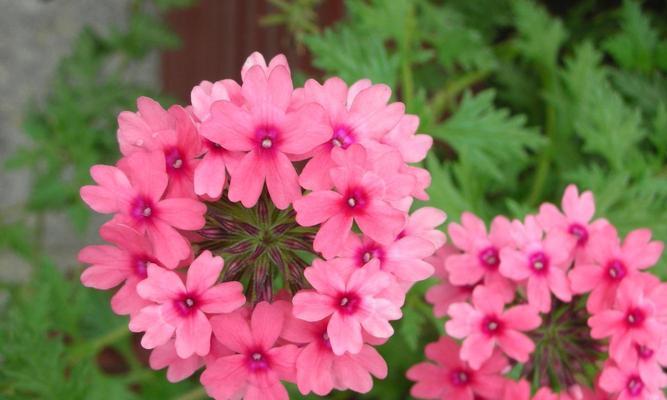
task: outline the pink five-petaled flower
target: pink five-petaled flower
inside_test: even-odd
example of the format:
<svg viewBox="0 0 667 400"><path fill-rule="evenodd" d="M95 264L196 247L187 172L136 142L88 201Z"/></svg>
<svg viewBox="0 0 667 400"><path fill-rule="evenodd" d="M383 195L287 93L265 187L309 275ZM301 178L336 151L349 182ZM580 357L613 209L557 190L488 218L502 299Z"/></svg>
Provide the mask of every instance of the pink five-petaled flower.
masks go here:
<svg viewBox="0 0 667 400"><path fill-rule="evenodd" d="M611 337L609 352L612 358L619 360L627 360L630 353L636 351L635 344L656 345L660 343L660 339L664 337L665 327L658 319L658 304L652 300L651 289L655 284L652 276L639 274L627 279L619 286L613 308L600 311L589 318L588 324L591 328L591 338L600 339Z"/></svg>
<svg viewBox="0 0 667 400"><path fill-rule="evenodd" d="M243 107L222 99L213 104L210 117L200 125L200 134L228 151L244 152L243 158L232 172L228 195L230 201L239 201L248 208L256 204L265 182L273 203L280 209L286 209L301 193L297 173L289 157L301 156L327 140L330 136L330 128L326 123L326 116L322 107L314 103L308 103L295 110L289 108L293 89L289 70L281 64L267 70L260 65L254 65L244 73L241 91L245 102Z"/></svg>
<svg viewBox="0 0 667 400"><path fill-rule="evenodd" d="M568 246L568 238L563 234L553 230L543 240L543 232L534 217L527 216L524 224L515 220L512 224L512 230L514 238L519 250L508 247L503 248L500 253L501 262L499 267L502 275L519 282L526 280L528 303L541 312L548 312L551 308L551 292L562 301L569 302L572 296L565 270L569 267L571 247Z"/></svg>
<svg viewBox="0 0 667 400"><path fill-rule="evenodd" d="M315 191L295 201L296 221L303 226L311 226L322 224L314 240L314 249L322 253L326 259L337 255L349 236L354 221L363 233L381 244L387 244L394 240L405 226L406 214L390 205L385 197L386 193L393 189L386 186L382 178L376 173L362 167L366 162L366 153L360 146L356 145L347 150L336 149L359 159L352 163L330 170L335 189Z"/></svg>
<svg viewBox="0 0 667 400"><path fill-rule="evenodd" d="M605 365L600 377L599 386L612 395L616 395L615 399L620 400L655 400L664 399L665 397L659 386L656 386L655 382L648 382L643 380L635 366L625 363L618 364L608 361Z"/></svg>
<svg viewBox="0 0 667 400"><path fill-rule="evenodd" d="M347 352L355 354L360 352L363 346L362 329L371 335L380 338L389 338L394 332L388 321L401 318L400 308L390 300L381 296L381 292L393 283L391 276L379 269L378 260L373 260L362 268L345 268L340 265L316 259L312 267L306 268L304 275L315 290L302 290L293 297L293 312L296 317L309 322L320 321L330 316L327 331L333 352L339 356Z"/></svg>
<svg viewBox="0 0 667 400"><path fill-rule="evenodd" d="M194 171L199 161L197 157L201 156L201 141L194 124L188 112L180 106L171 106L167 112L155 101L146 97L141 97L136 101L140 112L134 113L126 111L120 114L119 119L118 139L122 153L126 156L139 152L161 151L164 155L165 165L169 180L167 191L168 197L194 197L193 182Z"/></svg>
<svg viewBox="0 0 667 400"><path fill-rule="evenodd" d="M577 262L585 262L588 257L588 252L590 243L589 239L599 230L609 223L605 220L601 219L590 223L595 211L595 205L593 195L590 191L583 192L580 196L575 185L569 185L566 189L563 196L561 204L563 211L562 213L555 205L549 203L541 204L539 213L536 217L539 223L545 231L549 232L553 230L557 230L569 236L573 242L572 248L574 248Z"/></svg>
<svg viewBox="0 0 667 400"><path fill-rule="evenodd" d="M148 236L153 246L157 258L165 267L174 268L191 254L191 248L188 241L175 229L194 230L204 227L206 207L203 203L189 198L163 198L168 182L163 152L154 151L150 153L138 152L121 160L120 168L102 165L96 165L91 168L91 175L98 185L89 185L81 188L80 193L83 200L94 210L100 213L116 213L113 222L127 225Z"/></svg>
<svg viewBox="0 0 667 400"><path fill-rule="evenodd" d="M405 236L387 245L382 245L364 236L350 235L339 257L349 259L356 267L360 268L374 259L379 261L382 270L393 275L400 282L414 282L426 279L432 275L434 271L433 266L424 260L436 251L431 242L417 236Z"/></svg>
<svg viewBox="0 0 667 400"><path fill-rule="evenodd" d="M426 260L433 265L435 270L435 276L439 279L439 283L429 288L425 297L428 302L433 305L433 312L436 317L444 317L447 313L448 308L451 304L468 301L473 293L474 286L470 285L462 286L458 286L452 285L449 279L449 274L445 268L446 260L452 255L461 253L453 246L448 244L437 251L434 256Z"/></svg>
<svg viewBox="0 0 667 400"><path fill-rule="evenodd" d="M391 90L388 86L381 84L371 85L370 81L366 80L359 81L349 88L340 78L335 77L329 79L322 85L311 79L306 82L303 89L297 90L295 97L300 101L307 102L312 101L322 105L327 112L328 120L331 130L327 141L316 148L313 152L312 158L307 163L300 177L300 183L304 188L312 190L324 190L332 188L333 182L328 171L336 166L331 156L332 150L336 148L346 149L353 144L358 143L368 148L378 144L379 139L395 127L403 115L405 106L401 103L387 104L391 94Z"/></svg>
<svg viewBox="0 0 667 400"><path fill-rule="evenodd" d="M238 282L226 282L215 285L224 265L221 257L214 257L209 250L203 252L194 260L188 269L185 284L176 272L161 268L153 264L149 265L147 279L137 285L138 293L144 298L158 304L146 307L130 320L130 331L146 331L141 344L146 348L153 348L163 344L170 339L175 331L175 345L177 354L182 358L187 358L194 354L204 356L209 353L212 328L208 318L208 314L230 313L245 304L242 285Z"/></svg>
<svg viewBox="0 0 667 400"><path fill-rule="evenodd" d="M419 399L458 400L472 400L480 398L495 399L503 390L505 379L501 376L508 365L507 359L498 352L494 352L487 360L476 369L472 369L468 364L459 359L459 346L451 339L443 335L438 342L427 345L425 351L427 358L434 362L423 362L414 366L407 371L407 378L416 382L411 391L411 395Z"/></svg>
<svg viewBox="0 0 667 400"><path fill-rule="evenodd" d="M482 280L488 285L493 284L510 293L514 291L512 284L500 274L499 269L501 263L500 250L512 244L511 227L510 221L501 216L494 218L488 233L483 221L471 213L464 212L461 217L461 224L450 223L448 227L449 236L456 247L464 253L454 254L447 258L445 264L451 283L458 286L473 285Z"/></svg>
<svg viewBox="0 0 667 400"><path fill-rule="evenodd" d="M629 233L621 245L616 229L612 226L608 225L592 238L589 251L590 257L590 263L576 265L569 275L572 288L575 293L591 292L588 298L587 306L588 312L595 313L611 306L614 302L619 284L640 270L647 269L656 263L662 253L664 246L662 242L656 241L651 241L651 231L647 229L638 229Z"/></svg>
<svg viewBox="0 0 667 400"><path fill-rule="evenodd" d="M128 226L111 223L107 223L100 228L100 234L103 239L115 245L100 245L88 246L81 250L78 256L78 260L83 263L92 264L81 273L81 282L85 286L103 290L110 289L125 281L125 283L111 299L111 306L114 312L121 315L134 314L149 303L138 295L136 288L137 284L147 277L148 263L158 263L154 257L152 247L146 237Z"/></svg>
<svg viewBox="0 0 667 400"><path fill-rule="evenodd" d="M279 400L288 399L288 394L280 380L295 382L295 362L300 350L294 345L275 346L283 330L285 315L283 306L261 302L255 306L249 322L244 309L234 313L217 316L211 320L215 337L235 354L221 357L208 364L201 377L201 381L209 395L217 400L235 399L256 400Z"/></svg>
<svg viewBox="0 0 667 400"><path fill-rule="evenodd" d="M531 339L521 332L536 329L541 323L541 319L535 309L529 305L520 305L504 310L506 300L496 288L492 287L479 286L473 291L472 304L466 303L457 303L450 306L448 313L451 318L445 325L447 333L451 336L458 339L465 339L462 346L460 356L462 360L469 362L472 368L477 369L492 355L496 345L508 356L520 362L526 362L534 349L534 345Z"/></svg>
<svg viewBox="0 0 667 400"><path fill-rule="evenodd" d="M177 355L175 344L175 340L171 339L163 345L158 346L152 350L149 359L149 364L152 369L157 370L167 368L167 380L170 382L177 382L188 378L204 365L208 361L210 362L221 356L230 354L231 352L220 344L214 336L211 336L211 342L210 351L208 355L204 357L194 354L187 358L182 358Z"/></svg>
<svg viewBox="0 0 667 400"><path fill-rule="evenodd" d="M335 388L339 390L349 389L361 393L368 393L373 385L371 374L383 380L387 375L387 365L376 349L365 343L358 354L352 354L334 355L327 331L328 319L317 322L307 322L293 317L288 319L283 336L291 342L305 345L302 349L296 362L297 374L297 384L300 392L305 395L311 392L321 396L327 395Z"/></svg>

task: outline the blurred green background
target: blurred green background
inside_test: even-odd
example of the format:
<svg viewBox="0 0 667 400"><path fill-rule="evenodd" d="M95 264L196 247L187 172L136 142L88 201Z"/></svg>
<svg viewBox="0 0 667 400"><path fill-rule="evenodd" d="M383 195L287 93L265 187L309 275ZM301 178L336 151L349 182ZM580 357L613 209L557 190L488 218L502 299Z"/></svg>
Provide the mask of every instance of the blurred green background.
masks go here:
<svg viewBox="0 0 667 400"><path fill-rule="evenodd" d="M433 176L429 204L446 210L451 222L468 209L488 219L499 212L519 218L544 201L557 201L570 181L595 192L599 215L608 218L624 232L639 227L650 227L658 239L667 240L667 5L664 1L396 0L201 0L130 0L103 2L88 0L29 0L0 4L0 158L0 399L205 399L196 377L175 385L167 382L162 371L150 371L146 354L126 327L126 318L112 315L108 305L110 294L82 288L74 255L83 244L97 242L95 231L99 224L78 198L78 187L89 182L88 168L94 163L111 163L118 158L115 117L120 110L133 108L137 95L153 96L164 102L186 102L189 89L203 79L238 78L239 67L250 52L287 53L298 85L308 77L340 76L349 82L365 77L393 86L394 96L422 119L420 131L434 136L435 145L425 164ZM408 399L405 369L422 359L423 344L435 339L442 330L442 321L435 320L422 295L432 282L424 282L410 292L403 319L395 324L397 333L381 350L390 367L390 377L377 382L371 394L334 393L330 399ZM664 260L654 271L667 277Z"/></svg>

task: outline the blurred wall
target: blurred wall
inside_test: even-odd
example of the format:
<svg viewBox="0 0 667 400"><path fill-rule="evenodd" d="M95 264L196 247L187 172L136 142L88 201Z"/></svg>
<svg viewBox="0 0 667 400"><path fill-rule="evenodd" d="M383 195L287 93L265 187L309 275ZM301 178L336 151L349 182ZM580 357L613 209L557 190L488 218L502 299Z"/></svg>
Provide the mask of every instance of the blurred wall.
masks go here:
<svg viewBox="0 0 667 400"><path fill-rule="evenodd" d="M0 164L26 140L20 130L23 110L33 100L38 100L47 94L58 61L70 51L72 42L84 25L91 24L94 28L104 30L110 25L123 24L126 19L129 0L0 0ZM77 251L84 243L92 241L94 236L83 238L73 232L65 215L57 215L46 217L44 243L47 251L61 266L74 265ZM23 202L29 190L28 171L10 172L3 170L0 174L0 212L10 212L16 204ZM0 254L0 280L26 279L28 267L12 254ZM150 84L158 84L158 58L154 57L138 67L136 71L137 79Z"/></svg>

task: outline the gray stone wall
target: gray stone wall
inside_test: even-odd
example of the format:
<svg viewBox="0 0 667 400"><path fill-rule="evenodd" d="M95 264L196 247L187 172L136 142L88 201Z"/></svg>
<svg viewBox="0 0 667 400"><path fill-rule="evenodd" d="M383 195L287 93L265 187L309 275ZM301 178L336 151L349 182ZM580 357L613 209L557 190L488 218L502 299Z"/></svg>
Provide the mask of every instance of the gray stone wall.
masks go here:
<svg viewBox="0 0 667 400"><path fill-rule="evenodd" d="M124 24L127 15L129 0L0 0L0 165L21 145L27 143L20 129L23 110L30 100L38 100L46 95L58 61L70 51L71 43L83 27L87 25L103 30L112 25ZM74 232L65 215L53 215L46 218L44 244L48 253L63 267L75 265L76 253L82 245L96 241L94 234L96 226L91 228L91 234L84 237ZM0 169L0 212L7 212L25 199L29 191L29 171L10 172ZM9 253L0 253L0 280L25 280L28 276L30 267ZM157 85L158 58L154 57L137 68L136 75L139 80Z"/></svg>

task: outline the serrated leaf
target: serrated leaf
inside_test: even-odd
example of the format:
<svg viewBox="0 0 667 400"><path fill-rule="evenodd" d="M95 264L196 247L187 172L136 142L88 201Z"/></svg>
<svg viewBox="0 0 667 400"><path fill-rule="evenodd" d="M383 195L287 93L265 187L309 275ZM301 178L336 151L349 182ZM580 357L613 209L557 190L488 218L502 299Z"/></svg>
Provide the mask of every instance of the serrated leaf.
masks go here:
<svg viewBox="0 0 667 400"><path fill-rule="evenodd" d="M398 76L399 59L396 54L389 54L380 37L364 36L348 27L343 26L336 29L325 29L321 34L305 36L304 41L314 57L314 65L324 70L329 74L337 75L350 83L363 78L368 78L377 83L384 83L394 87Z"/></svg>
<svg viewBox="0 0 667 400"><path fill-rule="evenodd" d="M658 41L658 32L652 28L649 20L647 16L643 14L639 2L632 0L624 0L620 14L622 31L605 40L603 46L612 56L617 63L626 69L647 72L651 71L654 65L655 52Z"/></svg>
<svg viewBox="0 0 667 400"><path fill-rule="evenodd" d="M526 127L525 117L518 115L511 115L507 109L496 109L494 105L495 91L487 90L474 96L467 91L464 96L457 110L440 126L433 130L432 135L437 138L443 140L455 149L461 162L474 167L474 171L500 182L506 180L510 172L515 172L528 162L529 151L538 148L544 141L533 129Z"/></svg>
<svg viewBox="0 0 667 400"><path fill-rule="evenodd" d="M523 57L546 68L551 68L555 67L558 53L561 46L567 37L567 33L561 21L549 15L547 11L536 2L525 0L515 0L512 4L514 15L514 22L519 34L516 40L516 44L517 48Z"/></svg>

